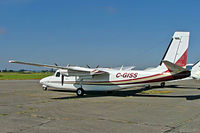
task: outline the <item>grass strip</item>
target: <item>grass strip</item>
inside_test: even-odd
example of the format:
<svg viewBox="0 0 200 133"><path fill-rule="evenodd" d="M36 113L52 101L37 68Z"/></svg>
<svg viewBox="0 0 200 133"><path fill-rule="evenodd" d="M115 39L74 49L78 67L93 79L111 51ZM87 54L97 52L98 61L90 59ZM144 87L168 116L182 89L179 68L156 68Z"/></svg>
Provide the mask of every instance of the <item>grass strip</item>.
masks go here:
<svg viewBox="0 0 200 133"><path fill-rule="evenodd" d="M0 75L0 80L26 80L37 79L41 79L45 77L53 75L53 73L49 72L31 72L27 73L17 72L1 72Z"/></svg>

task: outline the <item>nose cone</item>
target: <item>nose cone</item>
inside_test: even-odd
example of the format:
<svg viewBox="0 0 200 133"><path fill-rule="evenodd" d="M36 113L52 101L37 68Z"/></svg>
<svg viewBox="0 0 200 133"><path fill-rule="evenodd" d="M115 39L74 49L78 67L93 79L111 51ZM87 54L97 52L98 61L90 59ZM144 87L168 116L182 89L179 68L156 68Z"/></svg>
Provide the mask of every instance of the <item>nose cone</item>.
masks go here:
<svg viewBox="0 0 200 133"><path fill-rule="evenodd" d="M40 84L44 84L46 82L46 78L44 78L40 80Z"/></svg>

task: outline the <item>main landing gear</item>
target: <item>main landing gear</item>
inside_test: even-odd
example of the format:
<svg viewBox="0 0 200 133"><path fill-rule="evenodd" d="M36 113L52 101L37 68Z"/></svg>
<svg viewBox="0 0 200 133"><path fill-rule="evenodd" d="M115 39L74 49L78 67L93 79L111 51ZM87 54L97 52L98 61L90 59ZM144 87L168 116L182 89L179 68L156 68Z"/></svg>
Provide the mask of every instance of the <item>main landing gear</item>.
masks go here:
<svg viewBox="0 0 200 133"><path fill-rule="evenodd" d="M152 87L148 84L146 84L145 87L145 89L150 89Z"/></svg>
<svg viewBox="0 0 200 133"><path fill-rule="evenodd" d="M86 92L82 89L84 88L78 88L76 91L77 96L83 96L85 93Z"/></svg>
<svg viewBox="0 0 200 133"><path fill-rule="evenodd" d="M165 87L165 82L161 82L160 86L163 88Z"/></svg>

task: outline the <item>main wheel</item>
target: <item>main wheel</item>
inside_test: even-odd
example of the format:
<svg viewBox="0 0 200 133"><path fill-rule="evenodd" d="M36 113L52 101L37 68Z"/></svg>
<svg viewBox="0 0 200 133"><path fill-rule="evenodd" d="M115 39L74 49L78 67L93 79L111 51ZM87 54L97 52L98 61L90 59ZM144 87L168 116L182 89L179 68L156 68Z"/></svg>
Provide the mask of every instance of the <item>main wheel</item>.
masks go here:
<svg viewBox="0 0 200 133"><path fill-rule="evenodd" d="M160 84L162 88L165 87L165 82L163 82Z"/></svg>
<svg viewBox="0 0 200 133"><path fill-rule="evenodd" d="M78 88L76 92L77 96L83 96L84 95L84 91L83 88Z"/></svg>
<svg viewBox="0 0 200 133"><path fill-rule="evenodd" d="M145 88L148 89L151 87L148 83L146 86L145 84Z"/></svg>

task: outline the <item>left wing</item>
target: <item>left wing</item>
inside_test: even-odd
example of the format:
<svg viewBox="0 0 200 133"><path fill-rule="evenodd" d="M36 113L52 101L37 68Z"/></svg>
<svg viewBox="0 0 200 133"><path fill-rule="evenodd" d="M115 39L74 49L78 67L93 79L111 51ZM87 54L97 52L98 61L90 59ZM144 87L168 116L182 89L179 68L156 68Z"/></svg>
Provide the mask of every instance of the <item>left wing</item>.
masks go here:
<svg viewBox="0 0 200 133"><path fill-rule="evenodd" d="M60 69L60 73L65 76L90 76L103 74L107 73L108 74L107 72L100 70L97 69L99 68L94 69L90 68L87 68L75 66L65 66L67 67L53 65L41 64L36 63L24 62L20 61L10 60L9 63L13 63L27 65L42 67L50 68L59 69Z"/></svg>
<svg viewBox="0 0 200 133"><path fill-rule="evenodd" d="M13 63L20 64L28 65L42 67L52 68L59 69L67 69L67 67L58 66L52 65L42 64L32 63L28 62L24 62L20 61L10 60L9 63Z"/></svg>

